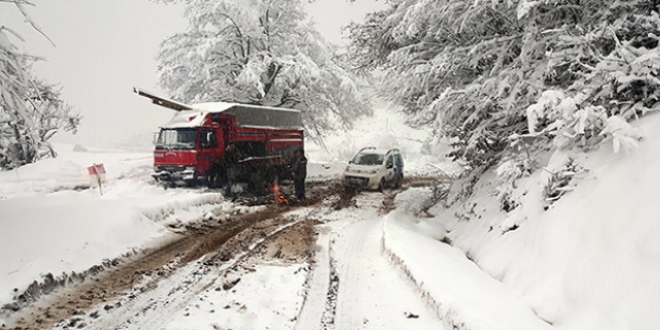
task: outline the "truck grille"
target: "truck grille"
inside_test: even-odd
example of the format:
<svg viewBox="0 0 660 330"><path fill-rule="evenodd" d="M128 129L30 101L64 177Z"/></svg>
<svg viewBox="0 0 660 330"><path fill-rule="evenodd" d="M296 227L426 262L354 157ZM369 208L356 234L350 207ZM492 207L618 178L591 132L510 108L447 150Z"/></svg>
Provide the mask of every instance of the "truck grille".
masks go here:
<svg viewBox="0 0 660 330"><path fill-rule="evenodd" d="M180 172L184 170L186 168L183 166L178 166L170 165L168 166L158 166L159 171L176 172Z"/></svg>

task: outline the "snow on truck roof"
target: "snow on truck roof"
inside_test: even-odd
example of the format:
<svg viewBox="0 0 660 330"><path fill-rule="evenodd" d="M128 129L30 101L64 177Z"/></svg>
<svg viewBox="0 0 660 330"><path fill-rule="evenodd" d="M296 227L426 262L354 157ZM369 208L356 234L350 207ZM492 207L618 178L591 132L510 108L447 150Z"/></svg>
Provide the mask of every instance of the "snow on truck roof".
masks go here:
<svg viewBox="0 0 660 330"><path fill-rule="evenodd" d="M177 112L170 122L162 126L162 128L174 128L197 127L201 126L204 122L208 114L227 114L235 116L237 127L255 127L268 128L291 129L301 129L302 125L301 114L299 110L240 104L236 103L215 102L213 103L207 103L191 105L192 110L182 110Z"/></svg>
<svg viewBox="0 0 660 330"><path fill-rule="evenodd" d="M286 108L282 108L263 106L253 105L249 105L238 103L216 102L210 102L204 103L195 104L191 106L195 109L211 113L216 113L223 112L235 106L245 106L276 111L300 113L300 110Z"/></svg>
<svg viewBox="0 0 660 330"><path fill-rule="evenodd" d="M134 87L134 92L139 95L152 99L153 103L178 111L170 122L160 127L163 128L190 128L202 126L208 114L217 114L222 113L235 116L236 120L236 125L240 127L254 127L288 129L302 129L302 123L301 112L295 109L281 108L242 104L238 103L218 102L201 103L190 105L154 95L155 94Z"/></svg>

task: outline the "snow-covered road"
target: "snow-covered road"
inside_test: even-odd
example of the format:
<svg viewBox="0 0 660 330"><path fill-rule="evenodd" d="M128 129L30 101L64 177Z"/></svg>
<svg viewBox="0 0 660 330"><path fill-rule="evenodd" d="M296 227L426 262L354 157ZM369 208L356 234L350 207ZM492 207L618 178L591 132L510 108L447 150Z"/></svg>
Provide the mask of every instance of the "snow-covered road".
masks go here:
<svg viewBox="0 0 660 330"><path fill-rule="evenodd" d="M398 272L382 255L382 220L376 207L382 200L381 194L365 194L357 197L357 203L362 206L360 210L348 209L328 216L330 222L320 227L315 266L310 277L308 295L296 326L296 330L311 329L443 329L441 321L424 306L414 287L407 278Z"/></svg>
<svg viewBox="0 0 660 330"><path fill-rule="evenodd" d="M378 217L371 217L352 222L342 228L338 228L335 234L332 255L337 264L337 274L340 280L337 298L336 329L443 329L441 321L424 306L421 298L415 294L416 290L410 281L397 271L382 255L382 219Z"/></svg>
<svg viewBox="0 0 660 330"><path fill-rule="evenodd" d="M506 322L480 322L493 319L490 314L504 315L501 311L524 310L529 320L536 321L530 310L513 297L504 301L501 284L485 275L457 250L450 253L459 271L438 263L451 248L428 234L435 231L427 224L421 231L415 229L419 220L406 213L408 200L422 193L413 176L406 187L410 191L363 192L355 196L346 195L336 182L329 180L310 185L310 196L317 196L298 206L265 205L253 207L227 202L197 206L187 203L185 211L168 211L169 216L146 217L161 226L161 217L177 217L165 222L168 235L175 243L154 247L149 255L138 254L118 264L109 265L99 273L91 274L79 284L62 284L44 298L18 305L18 312L5 315L9 327L69 329L83 325L87 329L121 328L126 329L266 329L443 329L448 325L465 324L465 319L503 329ZM497 292L486 299L475 299L491 302L483 306L463 294L475 292L463 286L474 281L484 284L482 293ZM468 278L456 279L456 274L469 274ZM420 242L427 242L423 248L412 248ZM109 195L118 186L108 186ZM417 262L431 259L432 265ZM401 200L396 196L407 195L408 199ZM454 313L459 305L461 313ZM293 189L285 185L282 190Z"/></svg>

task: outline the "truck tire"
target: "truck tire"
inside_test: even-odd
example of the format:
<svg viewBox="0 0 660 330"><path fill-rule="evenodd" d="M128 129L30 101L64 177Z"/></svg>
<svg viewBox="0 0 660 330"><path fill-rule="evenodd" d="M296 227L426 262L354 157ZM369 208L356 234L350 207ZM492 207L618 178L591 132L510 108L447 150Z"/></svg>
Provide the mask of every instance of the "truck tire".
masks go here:
<svg viewBox="0 0 660 330"><path fill-rule="evenodd" d="M269 169L266 178L266 184L270 187L274 186L275 183L279 183L279 179L280 177L279 172L277 168L271 168L273 169Z"/></svg>
<svg viewBox="0 0 660 330"><path fill-rule="evenodd" d="M222 187L226 180L226 176L225 171L219 168L214 168L209 171L209 172L207 176L207 184L209 188L214 189Z"/></svg>
<svg viewBox="0 0 660 330"><path fill-rule="evenodd" d="M267 183L266 177L267 173L262 173L264 172L255 169L249 177L248 184L248 190L253 192L259 195L263 194L267 194L269 192L266 187Z"/></svg>

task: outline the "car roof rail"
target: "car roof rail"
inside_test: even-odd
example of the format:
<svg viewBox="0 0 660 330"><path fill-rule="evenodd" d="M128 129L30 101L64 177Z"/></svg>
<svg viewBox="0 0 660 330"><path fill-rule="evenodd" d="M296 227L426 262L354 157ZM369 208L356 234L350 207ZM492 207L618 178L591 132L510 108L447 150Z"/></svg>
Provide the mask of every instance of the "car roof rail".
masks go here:
<svg viewBox="0 0 660 330"><path fill-rule="evenodd" d="M365 147L359 150L358 153L360 153L364 151L365 150L376 150L376 147L372 146L368 146L370 147Z"/></svg>

